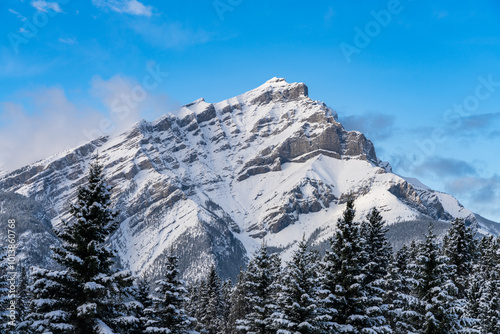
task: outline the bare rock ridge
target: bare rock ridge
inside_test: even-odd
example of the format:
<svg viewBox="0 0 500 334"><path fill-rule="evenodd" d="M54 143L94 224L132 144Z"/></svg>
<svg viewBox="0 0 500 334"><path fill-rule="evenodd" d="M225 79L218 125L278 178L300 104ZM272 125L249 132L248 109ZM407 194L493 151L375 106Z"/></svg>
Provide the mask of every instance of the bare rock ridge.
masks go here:
<svg viewBox="0 0 500 334"><path fill-rule="evenodd" d="M389 164L378 159L373 144L359 131L346 131L338 121L336 112L323 103L309 98L305 83L287 83L283 78L272 78L260 86L241 95L216 103L208 103L202 98L180 108L176 115L167 114L152 122L140 121L129 130L119 135L99 138L79 147L0 176L0 191L22 195L42 206L53 226L69 217L69 203L75 198L77 185L82 184L92 156L98 151L109 181L114 187L112 200L120 212L120 227L110 241L118 251L121 263L138 273L154 277L158 274L166 251L172 247L181 257L180 268L186 278L195 279L215 264L223 276L234 278L253 250L265 236L267 244L286 258L304 233L311 243L319 244L331 235L348 193L357 195L356 206L360 220L374 204L379 207L388 224L424 219L448 222L455 217L463 217L481 233L499 233L498 225L472 213L449 195L433 191L393 174Z"/></svg>

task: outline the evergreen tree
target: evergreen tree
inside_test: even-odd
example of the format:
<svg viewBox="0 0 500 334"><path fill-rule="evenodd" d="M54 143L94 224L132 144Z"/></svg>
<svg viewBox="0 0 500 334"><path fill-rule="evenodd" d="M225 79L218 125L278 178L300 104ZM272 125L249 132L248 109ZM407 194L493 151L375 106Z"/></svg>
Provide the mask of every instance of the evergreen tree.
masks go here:
<svg viewBox="0 0 500 334"><path fill-rule="evenodd" d="M178 277L179 273L177 268L178 260L176 256L169 254L166 261L164 272L164 278L155 282L157 286L150 314L151 319L145 333L157 333L180 334L193 333L192 328L195 320L186 314L185 308L187 290L184 288L183 283Z"/></svg>
<svg viewBox="0 0 500 334"><path fill-rule="evenodd" d="M117 312L118 297L132 285L132 279L128 271L120 272L113 268L114 252L104 245L108 237L117 228L118 224L115 219L117 213L111 209L110 190L103 177L103 168L97 158L91 165L86 184L78 188L76 203L71 205L70 211L74 219L70 221L63 221L61 228L55 231L62 243L61 246L53 247L55 261L60 265L60 270L37 269L33 270L34 280L32 290L34 297L30 318L34 332L70 333L85 334L97 333L102 329L114 327L116 318L122 315Z"/></svg>
<svg viewBox="0 0 500 334"><path fill-rule="evenodd" d="M145 279L141 279L136 281L135 292L135 300L138 304L134 311L135 315L139 320L138 329L137 333L145 333L146 329L149 322L149 312L151 311L153 304L153 300L151 294L151 288L149 283Z"/></svg>
<svg viewBox="0 0 500 334"><path fill-rule="evenodd" d="M366 260L363 256L363 241L360 235L359 224L354 221L355 213L353 197L349 197L342 218L338 219L336 235L331 240L331 251L327 251L323 260L322 291L322 304L321 308L322 320L327 328L326 332L359 333L366 327L368 318L364 315L366 294L363 289L363 281L365 277L362 272L362 267Z"/></svg>
<svg viewBox="0 0 500 334"><path fill-rule="evenodd" d="M386 304L389 305L388 311L389 321L394 334L398 334L417 333L417 329L423 317L419 312L420 300L412 293L417 285L413 269L416 267L416 259L408 247L405 244L393 257L392 263L390 264L387 281L387 285Z"/></svg>
<svg viewBox="0 0 500 334"><path fill-rule="evenodd" d="M240 267L240 272L237 278L236 283L231 292L229 303L229 309L228 322L227 326L230 334L240 334L244 333L244 329L238 329L237 324L238 320L242 319L251 312L250 306L247 302L246 297L245 273Z"/></svg>
<svg viewBox="0 0 500 334"><path fill-rule="evenodd" d="M391 333L386 317L388 313L389 305L384 303L387 293L386 289L387 285L386 279L388 274L388 269L392 252L391 246L387 240L386 235L387 230L384 226L384 221L379 211L374 207L367 216L367 220L362 223L362 233L364 241L363 248L364 256L361 257L367 260L362 269L365 278L363 283L366 295L365 308L364 312L367 317L367 327L373 333Z"/></svg>
<svg viewBox="0 0 500 334"><path fill-rule="evenodd" d="M318 264L319 257L317 252L312 252L308 250L304 239L298 244L298 248L294 253L292 258L284 270L282 277L278 300L279 309L273 316L276 323L277 333L282 334L313 334L320 333L321 329L317 312L317 296L319 291Z"/></svg>
<svg viewBox="0 0 500 334"><path fill-rule="evenodd" d="M264 242L261 247L255 254L248 266L245 276L245 284L246 298L250 311L244 318L237 321L237 328L248 334L274 334L272 315L276 308L276 299L277 281L280 271L280 259L275 255L268 255L267 247Z"/></svg>
<svg viewBox="0 0 500 334"><path fill-rule="evenodd" d="M140 334L145 333L147 327L150 320L148 316L152 306L152 297L150 294L150 285L143 279L135 281L131 291L132 298L123 302L120 309L122 316L117 319L116 323L120 333L135 334Z"/></svg>
<svg viewBox="0 0 500 334"><path fill-rule="evenodd" d="M467 227L464 220L457 218L451 224L451 226L444 239L444 254L449 258L449 263L452 267L451 277L458 290L458 298L463 299L466 297L467 280L472 271L472 267L476 256L477 248L476 242L474 238L474 234L471 228Z"/></svg>
<svg viewBox="0 0 500 334"><path fill-rule="evenodd" d="M193 324L195 330L202 334L206 333L204 326L198 319L201 319L202 311L205 307L202 303L202 296L205 290L205 280L200 280L193 283L187 284L186 288L187 294L185 306L186 313L195 320Z"/></svg>
<svg viewBox="0 0 500 334"><path fill-rule="evenodd" d="M199 299L199 312L200 314L198 319L208 334L219 334L223 332L225 321L224 317L225 309L225 302L223 298L222 282L216 271L215 266L212 266L203 285L203 289L200 289L202 292Z"/></svg>
<svg viewBox="0 0 500 334"><path fill-rule="evenodd" d="M9 288L11 282L12 276L9 272L13 272L12 267L10 267L7 261L8 255L7 251L7 247L1 248L0 259L0 332L5 332L14 330L17 322L17 316L14 312L12 319L9 308L10 307Z"/></svg>
<svg viewBox="0 0 500 334"><path fill-rule="evenodd" d="M17 303L16 301L18 317L17 331L20 333L32 333L29 327L30 323L28 317L31 311L30 305L33 298L31 291L29 289L30 284L31 286L30 278L25 265L21 265L21 269L19 279L18 290Z"/></svg>
<svg viewBox="0 0 500 334"><path fill-rule="evenodd" d="M466 226L463 219L456 218L452 223L444 238L443 250L448 259L451 266L451 270L450 277L457 289L457 311L460 315L462 327L470 329L477 326L479 322L477 318L471 316L468 310L469 305L467 298L470 290L474 288L470 285L473 266L478 256L477 251L477 244L474 238L474 233L471 228Z"/></svg>
<svg viewBox="0 0 500 334"><path fill-rule="evenodd" d="M500 332L500 272L499 264L500 252L498 240L490 236L485 236L480 241L478 247L478 259L473 266L473 272L469 278L467 294L468 299L467 306L467 316L473 319L480 319L472 325L474 329L483 333L487 334Z"/></svg>
<svg viewBox="0 0 500 334"><path fill-rule="evenodd" d="M221 308L222 310L223 326L221 329L221 334L231 334L232 330L230 326L231 299L233 289L233 285L230 279L228 279L223 282L222 289L222 296L223 296L222 300L223 304Z"/></svg>
<svg viewBox="0 0 500 334"><path fill-rule="evenodd" d="M416 277L418 283L416 289L416 293L422 304L420 313L424 315L420 332L428 334L435 334L458 333L463 329L460 325L459 320L460 315L456 297L458 293L457 289L450 278L452 271L449 261L445 256L440 255L440 249L435 236L430 225L428 234L426 236L425 242L421 245L419 254L417 258Z"/></svg>

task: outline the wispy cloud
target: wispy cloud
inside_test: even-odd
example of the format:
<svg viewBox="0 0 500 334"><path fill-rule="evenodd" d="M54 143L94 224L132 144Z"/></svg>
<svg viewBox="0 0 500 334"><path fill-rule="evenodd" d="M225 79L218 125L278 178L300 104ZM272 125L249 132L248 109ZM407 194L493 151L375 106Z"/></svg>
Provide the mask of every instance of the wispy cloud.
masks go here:
<svg viewBox="0 0 500 334"><path fill-rule="evenodd" d="M75 44L76 42L76 38L67 37L65 38L58 38L59 42L66 44Z"/></svg>
<svg viewBox="0 0 500 334"><path fill-rule="evenodd" d="M13 102L6 102L0 103L3 127L0 132L0 169L10 170L33 162L77 145L83 136L79 130L83 126L90 126L100 120L97 112L84 113L74 104L68 100L63 90L59 88L43 88L25 94L22 101L35 104L38 110L34 113L28 111L23 103Z"/></svg>
<svg viewBox="0 0 500 334"><path fill-rule="evenodd" d="M57 2L50 2L42 0L35 0L37 1L32 1L31 4L33 7L39 11L44 12L53 11L58 13L62 13L62 10Z"/></svg>
<svg viewBox="0 0 500 334"><path fill-rule="evenodd" d="M9 8L9 10L8 8L9 12L17 16L20 20L24 21L27 19L18 12L13 9Z"/></svg>
<svg viewBox="0 0 500 334"><path fill-rule="evenodd" d="M151 120L179 108L179 104L173 101L158 88L146 90L146 95L141 95L141 84L144 80L139 81L133 78L121 75L116 75L106 80L97 75L92 78L89 88L90 97L84 102L76 102L68 98L65 90L59 87L47 87L26 91L19 91L9 100L0 102L0 170L12 170L52 155L64 150L69 149L102 135L111 135L128 130L134 123L143 118ZM146 80L150 86L152 80ZM145 77L149 73L145 70ZM156 64L151 63L154 69Z"/></svg>
<svg viewBox="0 0 500 334"><path fill-rule="evenodd" d="M396 119L395 116L385 114L376 112L371 112L360 115L349 115L341 117L340 121L346 130L356 130L362 132L371 140L384 140L393 136L396 129L394 125Z"/></svg>
<svg viewBox="0 0 500 334"><path fill-rule="evenodd" d="M95 75L92 79L90 92L92 96L98 98L107 109L107 113L115 126L114 132L120 132L129 128L132 124L141 119L146 119L151 120L179 108L179 104L171 100L166 94L161 92L161 89L155 90L150 90L144 89L141 83L133 78L121 75L115 75L107 79L103 79L100 75ZM146 93L137 98L137 92L141 90Z"/></svg>
<svg viewBox="0 0 500 334"><path fill-rule="evenodd" d="M427 184L432 184L432 180L439 180L438 184L439 190L443 190L455 197L467 208L484 216L494 220L500 216L500 182L500 175L496 174L485 175L482 171L477 162L470 162L451 158L447 158L436 156L427 157L423 162L418 165L405 164L405 161L398 160L396 155L393 161L398 165L397 169L403 170L405 174L415 176L421 178Z"/></svg>
<svg viewBox="0 0 500 334"><path fill-rule="evenodd" d="M500 216L500 206L497 204L500 203L500 175L496 174L495 175L488 177L471 176L453 179L446 183L446 190L455 195L470 206L471 209L481 214L492 218Z"/></svg>
<svg viewBox="0 0 500 334"><path fill-rule="evenodd" d="M460 177L473 176L477 175L477 171L475 167L471 164L467 162L455 159L436 156L431 156L422 163L418 165L413 167L412 171L415 175L420 176L433 176L438 177L442 179L449 178L455 178Z"/></svg>
<svg viewBox="0 0 500 334"><path fill-rule="evenodd" d="M464 131L482 131L490 128L495 127L495 124L500 122L500 112L495 113L486 113L473 115L466 117L462 118L462 122L461 122L457 130Z"/></svg>
<svg viewBox="0 0 500 334"><path fill-rule="evenodd" d="M153 9L152 6L147 6L140 2L136 0L91 0L95 7L109 9L116 12L128 14L133 15L151 17Z"/></svg>

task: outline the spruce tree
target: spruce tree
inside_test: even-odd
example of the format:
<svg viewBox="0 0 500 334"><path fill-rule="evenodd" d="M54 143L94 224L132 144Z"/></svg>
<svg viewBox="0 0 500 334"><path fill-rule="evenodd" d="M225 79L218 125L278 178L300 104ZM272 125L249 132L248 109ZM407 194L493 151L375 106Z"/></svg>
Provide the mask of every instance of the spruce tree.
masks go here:
<svg viewBox="0 0 500 334"><path fill-rule="evenodd" d="M483 333L500 333L500 270L499 266L500 250L498 239L495 239L491 236L484 236L480 241L478 245L478 259L473 266L473 272L469 279L467 295L468 299L467 306L467 317L474 319L480 319L473 324L473 328Z"/></svg>
<svg viewBox="0 0 500 334"><path fill-rule="evenodd" d="M110 188L103 178L103 167L97 158L91 165L86 184L78 187L76 203L72 204L70 209L73 219L61 222L61 228L54 230L63 244L52 248L55 261L59 264L60 270L53 270L37 268L33 270L34 280L32 291L34 298L30 318L33 331L38 332L89 334L115 327L115 321L121 314L117 313L119 298L132 284L132 279L129 273L125 271L121 272L113 268L114 252L105 245L109 235L117 229L116 212L111 209Z"/></svg>
<svg viewBox="0 0 500 334"><path fill-rule="evenodd" d="M218 334L223 332L224 330L226 319L224 319L225 309L225 302L223 298L222 281L216 271L215 266L212 266L204 283L202 289L200 289L201 293L198 304L199 312L199 316L198 320L203 326L207 334Z"/></svg>
<svg viewBox="0 0 500 334"><path fill-rule="evenodd" d="M14 271L9 266L7 260L8 256L6 247L0 249L1 253L0 254L0 332L5 332L6 333L15 329L16 322L16 314L14 313L14 318L10 318L10 312L8 309L10 305L9 291L10 281L8 280L13 277L8 273Z"/></svg>
<svg viewBox="0 0 500 334"><path fill-rule="evenodd" d="M416 260L409 248L404 244L401 249L393 255L392 261L390 265L387 280L387 284L386 305L389 305L388 312L390 324L394 334L398 334L417 333L417 329L422 320L423 315L419 313L420 309L420 301L413 293L417 283L415 279L414 269L416 265Z"/></svg>
<svg viewBox="0 0 500 334"><path fill-rule="evenodd" d="M18 317L17 331L20 333L32 333L29 327L30 323L28 318L31 311L30 305L33 298L31 291L29 289L30 284L31 286L30 277L24 264L20 266L21 268L19 279L18 290L17 303L16 301Z"/></svg>
<svg viewBox="0 0 500 334"><path fill-rule="evenodd" d="M244 319L245 316L250 313L251 309L249 304L247 303L246 296L245 271L240 268L240 271L236 281L236 283L231 292L229 303L229 309L228 322L227 326L230 334L240 334L244 333L244 329L238 329L237 324L239 320Z"/></svg>
<svg viewBox="0 0 500 334"><path fill-rule="evenodd" d="M463 299L466 297L467 281L472 271L473 264L476 257L477 247L474 237L474 233L471 228L467 227L464 220L457 218L451 224L451 226L444 239L444 254L449 258L449 263L452 267L451 277L458 290L458 298Z"/></svg>
<svg viewBox="0 0 500 334"><path fill-rule="evenodd" d="M180 334L193 333L192 328L195 320L188 316L185 310L186 298L187 291L184 286L184 282L178 278L179 272L177 268L178 264L178 258L172 254L167 255L164 271L164 278L156 281L157 288L155 290L155 295L153 298L153 302L149 316L151 318L145 333L151 333Z"/></svg>
<svg viewBox="0 0 500 334"><path fill-rule="evenodd" d="M205 280L198 280L195 282L191 282L186 285L186 292L187 290L185 307L186 313L196 321L193 324L195 330L203 334L205 333L204 325L199 321L197 320L201 318L202 313L202 309L204 309L204 305L202 305L202 300L201 296L203 295L205 288Z"/></svg>
<svg viewBox="0 0 500 334"><path fill-rule="evenodd" d="M478 326L479 321L476 317L472 317L468 309L469 303L467 299L468 294L475 289L471 284L474 264L478 256L477 249L477 243L474 237L474 233L470 227L467 227L463 219L456 218L452 223L444 238L443 250L448 259L451 266L451 270L450 277L457 289L457 302L458 307L456 309L461 319L461 324L463 329L470 329Z"/></svg>
<svg viewBox="0 0 500 334"><path fill-rule="evenodd" d="M245 298L251 311L242 318L237 321L237 328L247 334L273 334L276 332L274 328L272 316L276 309L276 300L277 282L280 272L280 259L275 255L269 255L266 244L264 242L259 250L255 253L248 266L245 276Z"/></svg>
<svg viewBox="0 0 500 334"><path fill-rule="evenodd" d="M148 316L152 305L152 298L150 294L150 284L143 279L135 281L130 293L132 297L122 302L119 311L122 315L116 319L117 328L120 333L135 334L140 334L145 333L147 327L150 320Z"/></svg>
<svg viewBox="0 0 500 334"><path fill-rule="evenodd" d="M459 322L459 306L457 303L457 298L458 290L454 284L450 277L452 270L448 259L440 254L440 249L432 229L432 225L430 225L428 234L426 236L425 242L421 245L419 254L417 258L416 279L418 282L416 289L416 293L421 302L421 312L424 316L420 329L422 333L434 334L458 333L463 329Z"/></svg>
<svg viewBox="0 0 500 334"><path fill-rule="evenodd" d="M148 324L150 320L148 316L152 305L152 297L150 293L150 285L145 279L135 280L132 290L132 294L133 298L123 303L121 308L123 316L117 320L121 332L129 334L134 334L145 333Z"/></svg>
<svg viewBox="0 0 500 334"><path fill-rule="evenodd" d="M223 326L221 330L221 334L231 334L232 329L230 326L231 301L233 285L230 279L226 279L223 283L222 288L222 297L223 305L221 308L222 310Z"/></svg>
<svg viewBox="0 0 500 334"><path fill-rule="evenodd" d="M384 303L386 299L387 291L386 292L387 284L386 280L388 273L388 269L391 257L392 251L391 247L386 237L386 230L383 219L379 211L374 207L367 216L367 220L363 222L361 230L364 242L363 247L364 256L362 256L366 261L361 271L365 276L363 283L366 295L365 307L364 312L367 317L367 321L366 325L372 333L390 333L391 331L386 318L388 314L389 305Z"/></svg>
<svg viewBox="0 0 500 334"><path fill-rule="evenodd" d="M366 260L363 256L363 241L361 237L359 224L354 221L355 214L354 199L350 196L347 201L342 218L338 219L336 235L331 239L331 250L326 252L323 262L321 314L327 332L358 333L367 326L367 317L364 313L366 296L363 287L364 276L362 272L362 267Z"/></svg>
<svg viewBox="0 0 500 334"><path fill-rule="evenodd" d="M291 260L287 265L283 272L280 288L278 295L278 304L279 308L273 316L279 334L315 334L320 333L321 329L317 312L317 307L319 287L318 266L319 257L317 253L308 250L305 240L304 239L298 244L298 248L294 253Z"/></svg>

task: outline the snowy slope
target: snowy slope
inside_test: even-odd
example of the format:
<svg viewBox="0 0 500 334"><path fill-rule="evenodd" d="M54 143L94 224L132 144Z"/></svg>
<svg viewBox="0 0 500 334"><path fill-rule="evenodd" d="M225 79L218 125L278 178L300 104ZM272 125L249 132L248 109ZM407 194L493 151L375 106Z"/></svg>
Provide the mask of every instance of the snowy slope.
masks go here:
<svg viewBox="0 0 500 334"><path fill-rule="evenodd" d="M288 254L298 240L312 235L316 243L329 237L343 208L347 194L355 194L358 218L362 219L373 206L379 207L388 224L423 219L449 221L456 217L463 217L483 231L496 231L489 222L483 226L473 213L463 207L450 195L433 191L416 181L393 174L389 164L378 159L372 143L357 131L346 131L337 121L337 113L323 103L309 98L307 86L302 83L287 83L284 79L274 78L253 90L218 103L209 103L201 99L182 107L176 115L168 114L152 122L141 121L128 131L113 137L103 137L82 146L35 163L0 177L0 190L16 192L37 200L44 205L54 225L69 217L68 204L75 196L76 187L81 184L93 155L98 151L109 181L114 186L113 200L120 213L120 228L111 239L124 265L141 274L155 276L161 268L165 252L172 247L181 257L180 268L186 277L198 277L214 263L224 276L234 277L254 249L265 239L269 246Z"/></svg>

